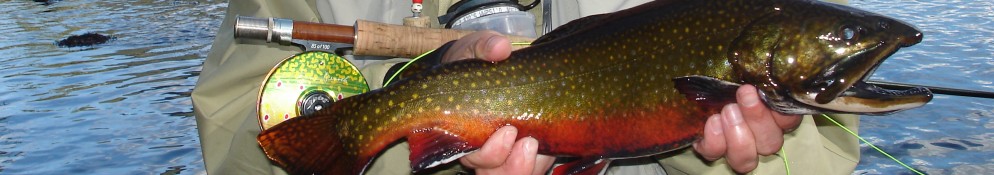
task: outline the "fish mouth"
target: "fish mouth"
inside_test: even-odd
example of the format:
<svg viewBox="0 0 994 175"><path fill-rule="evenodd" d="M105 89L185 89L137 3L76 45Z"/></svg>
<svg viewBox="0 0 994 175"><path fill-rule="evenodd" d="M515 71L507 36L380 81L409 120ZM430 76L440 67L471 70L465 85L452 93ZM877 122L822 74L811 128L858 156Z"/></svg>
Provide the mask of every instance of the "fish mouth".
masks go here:
<svg viewBox="0 0 994 175"><path fill-rule="evenodd" d="M867 114L878 114L882 115L898 111L922 106L931 100L933 96L929 89L922 87L916 87L911 89L901 90L894 90L882 88L862 81L858 81L852 86L844 91L841 95L826 103L808 104L827 109L844 112Z"/></svg>
<svg viewBox="0 0 994 175"><path fill-rule="evenodd" d="M816 107L840 112L866 114L885 114L921 106L930 101L933 96L929 89L922 87L918 87L910 89L898 90L887 89L866 83L866 79L879 67L884 60L896 52L899 48L913 45L921 41L921 33L893 41L897 43L890 43L882 41L860 53L855 54L829 67L809 83L811 91L795 95L795 99L802 103Z"/></svg>

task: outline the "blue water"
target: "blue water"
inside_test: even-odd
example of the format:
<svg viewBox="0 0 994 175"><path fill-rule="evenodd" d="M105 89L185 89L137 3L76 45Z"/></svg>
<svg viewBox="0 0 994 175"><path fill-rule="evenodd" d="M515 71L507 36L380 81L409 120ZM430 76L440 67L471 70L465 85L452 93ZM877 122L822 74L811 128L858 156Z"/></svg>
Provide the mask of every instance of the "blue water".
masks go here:
<svg viewBox="0 0 994 175"><path fill-rule="evenodd" d="M895 54L882 65L873 77L874 79L988 91L994 91L994 15L994 1L982 0L920 0L912 1L866 0L853 0L851 5L894 17L915 25L924 32L925 39L922 43L902 50ZM890 116L871 116L861 118L861 135L899 159L928 174L991 174L994 170L994 100L937 95L933 101L924 107L903 112ZM863 145L863 157L856 173L861 174L899 174L911 173L865 145Z"/></svg>
<svg viewBox="0 0 994 175"><path fill-rule="evenodd" d="M189 96L224 13L226 1L140 1L106 0L56 1L48 5L28 0L0 0L0 92L0 174L190 174L204 170L199 141ZM90 47L60 48L54 42L69 36L88 32L107 34L115 38L110 42Z"/></svg>
<svg viewBox="0 0 994 175"><path fill-rule="evenodd" d="M189 96L227 5L225 1L189 1L181 0L149 1L94 0L58 1L46 4L25 0L0 0L0 105L0 174L195 174L205 172ZM873 79L990 91L994 89L994 1L923 1L853 0L852 5L904 20L917 26L926 33L922 44L903 49L882 65ZM862 117L861 134L869 140L914 167L930 174L987 174L994 171L994 100L937 95L934 101L924 107L888 116ZM864 156L855 174L906 174L910 172L864 145ZM95 31L115 37L111 42L90 47L60 48L53 43L65 37Z"/></svg>

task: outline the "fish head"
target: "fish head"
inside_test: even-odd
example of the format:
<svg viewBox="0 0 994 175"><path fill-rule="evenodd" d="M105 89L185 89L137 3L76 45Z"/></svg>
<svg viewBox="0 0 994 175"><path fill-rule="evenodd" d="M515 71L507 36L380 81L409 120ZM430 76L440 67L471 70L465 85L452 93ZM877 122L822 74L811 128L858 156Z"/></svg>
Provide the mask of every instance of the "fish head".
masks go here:
<svg viewBox="0 0 994 175"><path fill-rule="evenodd" d="M931 100L932 94L928 89L920 87L906 90L894 90L884 89L864 82L884 60L901 48L920 43L923 36L921 31L907 23L881 15L842 5L812 1L789 1L774 7L767 16L752 24L744 34L753 36L742 36L730 54L737 69L747 83L755 83L767 104L779 112L797 114L834 113L875 114L886 114L921 106Z"/></svg>

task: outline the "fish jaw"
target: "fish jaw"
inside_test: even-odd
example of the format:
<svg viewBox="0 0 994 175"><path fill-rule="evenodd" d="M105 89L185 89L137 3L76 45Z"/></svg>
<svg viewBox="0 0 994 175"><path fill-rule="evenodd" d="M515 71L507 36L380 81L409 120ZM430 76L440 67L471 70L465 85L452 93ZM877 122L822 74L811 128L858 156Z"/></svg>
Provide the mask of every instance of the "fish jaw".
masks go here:
<svg viewBox="0 0 994 175"><path fill-rule="evenodd" d="M775 111L792 114L844 113L859 114L884 114L921 106L931 100L931 92L922 88L903 90L888 90L868 85L864 82L883 61L903 47L911 46L922 41L922 33L918 29L907 23L881 15L846 6L819 2L791 3L785 0L779 10L756 22L745 31L735 45L730 57L746 84L755 84L760 91L762 99ZM811 6L819 4L828 7L812 10Z"/></svg>
<svg viewBox="0 0 994 175"><path fill-rule="evenodd" d="M824 77L820 77L809 85L813 85L820 91L800 93L792 93L793 98L802 103L816 107L838 112L866 114L886 114L922 106L931 100L934 95L926 88L920 87L903 90L891 90L882 88L864 82L885 59L897 51L898 46L910 46L909 41L899 41L899 44L886 45L883 43L874 50L856 55L851 58L837 64L824 71ZM920 33L917 38L906 39L916 42L921 40ZM869 66L853 66L857 64L867 64L874 63ZM847 68L857 68L857 70L844 70Z"/></svg>
<svg viewBox="0 0 994 175"><path fill-rule="evenodd" d="M845 58L840 60L822 71L806 83L808 91L792 91L790 95L799 102L828 111L842 113L851 113L877 115L886 114L922 106L931 100L933 96L928 89L921 87L903 90L894 90L884 89L864 82L885 59L897 52L899 48L911 46L922 41L923 34L912 26L897 20L883 18L878 27L885 32L897 33L896 37L886 38L875 43L867 43L872 45Z"/></svg>
<svg viewBox="0 0 994 175"><path fill-rule="evenodd" d="M806 101L802 101L817 107L839 111L875 115L884 115L903 110L919 107L930 101L933 97L932 93L926 88L920 87L904 90L891 90L878 87L874 85L859 81L849 88L839 96L826 103L821 103ZM815 99L818 94L810 94L806 99Z"/></svg>

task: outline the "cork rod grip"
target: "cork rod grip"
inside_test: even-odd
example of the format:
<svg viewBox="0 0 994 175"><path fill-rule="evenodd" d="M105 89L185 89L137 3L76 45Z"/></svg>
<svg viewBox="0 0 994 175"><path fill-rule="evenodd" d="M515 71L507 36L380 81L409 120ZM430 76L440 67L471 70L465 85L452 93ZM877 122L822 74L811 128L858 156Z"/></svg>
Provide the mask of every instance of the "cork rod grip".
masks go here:
<svg viewBox="0 0 994 175"><path fill-rule="evenodd" d="M355 26L356 34L354 46L354 54L359 55L394 56L411 58L419 55L436 48L450 41L458 39L475 31L425 28L413 27L380 23L361 20L358 20ZM529 42L533 40L532 38L515 36L508 36L512 42ZM514 46L513 49L519 49L524 46Z"/></svg>
<svg viewBox="0 0 994 175"><path fill-rule="evenodd" d="M340 43L353 43L356 37L354 28L351 26L340 25L299 21L293 21L293 28L292 37L295 39L299 39L320 41Z"/></svg>

